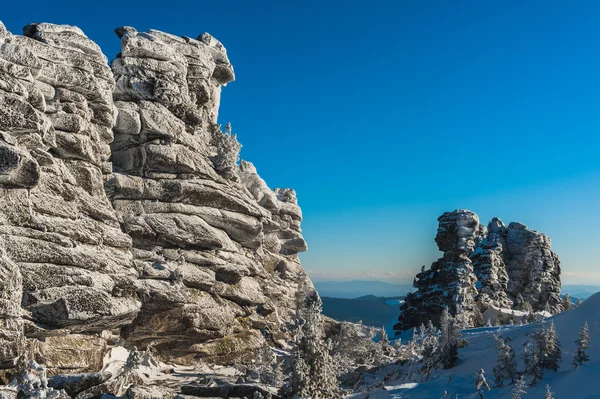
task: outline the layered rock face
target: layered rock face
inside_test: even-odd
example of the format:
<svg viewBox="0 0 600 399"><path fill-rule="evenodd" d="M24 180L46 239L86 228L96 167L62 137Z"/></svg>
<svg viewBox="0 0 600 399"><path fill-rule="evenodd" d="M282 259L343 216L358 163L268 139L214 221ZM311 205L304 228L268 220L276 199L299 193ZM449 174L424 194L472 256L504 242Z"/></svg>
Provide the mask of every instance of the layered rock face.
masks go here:
<svg viewBox="0 0 600 399"><path fill-rule="evenodd" d="M447 212L438 218L439 225L435 240L440 251L444 251L443 257L434 262L430 269L421 271L415 278L414 285L417 291L408 294L401 308L403 310L398 323L394 328L399 331L404 331L412 327L425 324L430 320L437 325L444 307L448 307L453 315L460 315L463 325L473 324L476 291L475 284L477 280L473 272L473 267L469 257L480 238L479 220L476 214L467 210L458 210L454 212Z"/></svg>
<svg viewBox="0 0 600 399"><path fill-rule="evenodd" d="M121 56L111 63L116 81L114 97L118 113L111 153L115 172L107 184L112 202L125 232L133 238L135 264L144 293L142 310L136 321L127 329L126 338L142 348L151 343L158 351L186 363L202 358L235 357L237 351L261 345L262 338L259 329L276 336L291 309L297 273L301 271L296 254L307 249L300 232L301 213L293 190L270 190L250 163L243 162L239 168L235 164L239 150L234 137L222 132L216 123L221 87L232 80L234 75L223 45L206 33L197 39L181 38L155 31L139 33L132 28L117 29L122 43Z"/></svg>
<svg viewBox="0 0 600 399"><path fill-rule="evenodd" d="M521 223L510 223L507 228L500 219L494 218L487 227L480 224L477 215L467 209L444 213L439 219L438 233L435 240L444 256L432 264L430 269L421 271L415 278L414 285L417 291L409 294L401 308L402 312L395 327L398 333L430 321L437 325L442 310L447 306L453 315L458 315L465 326L476 326L482 323L480 315L489 308L512 309L516 298L520 296L530 303L535 311L548 309L554 313L561 311L560 298L560 262L558 257L550 248L550 239L543 234L529 229Z"/></svg>
<svg viewBox="0 0 600 399"><path fill-rule="evenodd" d="M0 149L1 161L0 226L1 268L3 277L2 310L4 360L9 360L20 343L22 335L39 338L41 349L50 367L63 367L68 353L51 353L46 346L59 335L73 334L69 346L77 339L82 354L74 367L95 367L102 354L87 355L86 348L102 347L104 341L95 334L107 329L117 329L133 322L141 306L134 284L138 274L132 264L131 238L121 230L116 214L103 190L103 175L111 172L108 163L114 118L112 95L114 80L103 53L78 28L35 23L24 28L24 36L12 35L2 27L0 37ZM53 351L64 343L57 343Z"/></svg>
<svg viewBox="0 0 600 399"><path fill-rule="evenodd" d="M8 368L25 348L33 348L52 373L63 369L97 371L109 346L119 343L127 346L154 347L160 356L188 365L202 359L211 362L230 363L269 340L286 339L287 324L295 311L295 292L299 279L307 279L296 254L307 249L299 227L302 217L293 189L271 190L248 161L237 164L240 145L230 131L222 132L217 123L221 87L235 78L224 47L208 33L194 39L153 31L142 33L128 27L116 29L123 49L109 67L101 50L76 27L34 23L24 28L24 36L12 35L0 23L0 186L0 332L0 364Z"/></svg>

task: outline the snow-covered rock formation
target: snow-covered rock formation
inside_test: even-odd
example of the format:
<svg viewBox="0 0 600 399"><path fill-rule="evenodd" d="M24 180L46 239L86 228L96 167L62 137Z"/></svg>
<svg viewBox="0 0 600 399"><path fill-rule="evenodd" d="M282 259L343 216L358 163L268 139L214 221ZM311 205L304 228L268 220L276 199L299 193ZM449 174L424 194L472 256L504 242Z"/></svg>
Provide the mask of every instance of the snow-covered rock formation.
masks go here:
<svg viewBox="0 0 600 399"><path fill-rule="evenodd" d="M195 39L153 31L141 33L127 26L116 30L123 49L109 67L101 49L76 27L34 23L24 28L24 36L10 34L0 22L0 186L0 367L11 367L24 349L43 359L49 373L99 371L106 352L115 344L141 348L152 347L160 358L190 364L202 359L210 363L232 363L266 343L286 339L288 323L295 312L295 292L299 280L307 279L296 254L307 249L300 227L302 215L293 189L271 190L248 161L237 164L240 145L228 126L223 133L217 122L221 88L235 77L224 46L207 33Z"/></svg>
<svg viewBox="0 0 600 399"><path fill-rule="evenodd" d="M510 223L507 228L500 219L494 218L487 227L481 224L476 214L467 210L456 210L440 215L436 243L444 255L427 270L423 269L415 278L414 285L417 291L409 294L401 308L402 312L395 327L398 333L432 320L436 325L443 308L448 307L451 313L459 316L465 326L477 326L483 323L482 315L489 309L513 309L517 298L528 302L534 311L548 310L554 313L561 311L560 298L560 262L558 257L550 248L550 239L544 234L534 231L519 223Z"/></svg>

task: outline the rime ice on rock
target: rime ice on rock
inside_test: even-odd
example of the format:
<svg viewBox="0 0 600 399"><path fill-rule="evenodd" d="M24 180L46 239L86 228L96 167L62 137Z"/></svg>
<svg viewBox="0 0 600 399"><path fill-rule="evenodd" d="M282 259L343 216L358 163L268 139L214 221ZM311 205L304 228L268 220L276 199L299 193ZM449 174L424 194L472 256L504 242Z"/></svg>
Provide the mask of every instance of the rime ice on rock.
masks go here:
<svg viewBox="0 0 600 399"><path fill-rule="evenodd" d="M473 251L480 235L479 220L476 214L467 210L458 210L453 212L447 212L438 218L439 226L435 240L440 250L445 252L443 257L434 262L430 269L422 271L415 278L414 284L418 291L407 295L405 302L401 307L402 311L398 322L394 328L399 331L403 331L431 320L437 325L444 307L448 307L452 316L459 315L462 325L468 325L473 323L475 303L474 299L477 293L475 286L476 279L469 256Z"/></svg>
<svg viewBox="0 0 600 399"><path fill-rule="evenodd" d="M294 295L299 273L303 274L296 254L307 249L300 231L301 214L293 194L283 197L269 189L249 162L236 163L240 146L230 131L223 132L216 123L222 87L235 77L224 46L210 35L204 34L195 39L179 37L153 30L141 33L130 27L116 29L122 45L120 56L111 63L116 83L114 98L118 112L115 128L115 139L111 146L114 173L108 183L111 199L124 231L133 238L134 264L139 273L143 304L138 318L125 332L126 339L143 348L150 343L162 355L184 363L193 363L199 358L230 364L240 357L249 355L265 342L261 330L278 337L294 310Z"/></svg>
<svg viewBox="0 0 600 399"><path fill-rule="evenodd" d="M479 325L483 320L477 316L490 308L511 310L515 304L515 299L520 296L531 305L534 311L542 311L547 307L553 312L560 312L560 263L557 255L551 251L549 238L518 223L510 223L507 228L500 219L494 218L486 228L480 224L477 215L467 210L457 210L452 212L447 212L438 219L439 224L436 242L445 255L415 277L414 285L417 291L408 295L405 302L401 307L402 311L395 329L400 332L427 322L431 318L436 324L443 308L448 307L452 315L459 314L467 326Z"/></svg>
<svg viewBox="0 0 600 399"><path fill-rule="evenodd" d="M62 25L32 24L24 28L25 36L12 35L0 26L0 183L3 189L0 195L0 246L3 253L0 264L4 283L12 286L3 292L0 310L2 323L13 317L7 340L16 342L23 334L29 338L42 339L39 346L49 368L56 369L67 367L73 370L97 367L102 357L97 351L105 342L95 334L105 330L116 329L132 323L141 306L134 283L138 275L132 264L131 238L122 232L114 211L105 194L103 186L105 173L109 172L110 142L113 138L114 106L112 100L114 80L105 58L96 46L77 28ZM78 342L80 356L73 362L72 344ZM2 356L11 351L10 344L2 350ZM63 352L59 348L70 348Z"/></svg>
<svg viewBox="0 0 600 399"><path fill-rule="evenodd" d="M237 164L239 147L236 136L216 125L222 87L235 78L224 46L207 33L193 39L152 30L141 34L131 27L117 28L122 50L109 66L98 46L77 27L42 23L25 26L23 36L13 35L0 24L0 186L0 330L0 365L11 366L24 341L34 342L50 373L98 371L107 348L119 342L144 348L151 344L161 356L186 364L202 358L209 362L232 363L265 344L265 336L273 340L284 339L295 310L295 293L298 280L306 278L296 254L307 249L300 230L301 214L293 190L270 190L250 163Z"/></svg>

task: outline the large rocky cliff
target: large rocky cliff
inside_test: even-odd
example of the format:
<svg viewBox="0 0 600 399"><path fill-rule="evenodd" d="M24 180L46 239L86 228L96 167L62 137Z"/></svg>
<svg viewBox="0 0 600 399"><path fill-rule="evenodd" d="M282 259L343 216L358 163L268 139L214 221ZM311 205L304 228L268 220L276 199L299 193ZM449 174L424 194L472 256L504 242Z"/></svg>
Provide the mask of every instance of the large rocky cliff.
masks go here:
<svg viewBox="0 0 600 399"><path fill-rule="evenodd" d="M399 321L394 327L398 333L431 321L437 326L442 310L447 307L452 315L457 316L463 327L481 326L484 321L483 315L490 309L507 311L522 310L523 303L527 301L533 311L548 311L554 314L562 310L560 294L561 286L559 257L550 249L550 240L546 235L530 229L520 223L510 223L507 227L499 218L493 218L487 227L480 223L478 216L469 210L456 210L442 214L438 219L439 224L435 241L444 255L428 269L423 268L414 279L415 292L408 294L402 307Z"/></svg>
<svg viewBox="0 0 600 399"><path fill-rule="evenodd" d="M195 39L153 31L142 33L128 26L115 30L123 48L110 65L99 47L76 27L36 23L23 28L23 35L11 34L0 24L0 252L0 363L10 369L19 353L32 349L52 373L100 370L104 354L114 345L153 349L161 358L184 364L193 364L201 359L210 363L231 363L266 343L284 342L295 307L294 297L299 280L307 279L296 254L307 249L300 228L302 215L293 189L270 189L250 162L237 163L240 146L228 127L223 133L217 121L221 89L235 77L224 46L206 33Z"/></svg>

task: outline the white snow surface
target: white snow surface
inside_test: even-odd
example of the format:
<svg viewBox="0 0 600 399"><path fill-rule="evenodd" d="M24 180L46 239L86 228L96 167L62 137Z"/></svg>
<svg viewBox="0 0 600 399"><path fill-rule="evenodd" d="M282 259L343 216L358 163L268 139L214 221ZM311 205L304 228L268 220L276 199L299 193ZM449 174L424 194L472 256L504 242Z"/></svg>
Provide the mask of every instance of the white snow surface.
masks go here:
<svg viewBox="0 0 600 399"><path fill-rule="evenodd" d="M524 369L521 357L524 344L529 340L528 335L541 327L541 321L523 326L507 326L479 328L464 330L463 335L469 342L468 346L459 350L460 359L457 366L449 370L435 370L428 382L398 380L386 382L384 390L379 390L365 394L355 394L348 397L355 399L375 398L430 399L440 399L446 390L452 399L458 394L459 399L480 399L474 384L474 375L481 368L485 369L487 382L492 389L484 392L483 398L488 399L510 399L513 386L498 388L494 386L493 368L496 364L497 354L493 335L497 334L510 339L509 345L515 350L518 370ZM544 370L544 378L534 387L528 387L523 399L544 398L546 383L550 385L556 399L600 399L600 292L592 296L578 307L546 319L546 323L554 321L561 345L562 353L562 362L559 371ZM575 370L571 363L576 351L575 339L587 320L592 343L588 352L592 360Z"/></svg>

